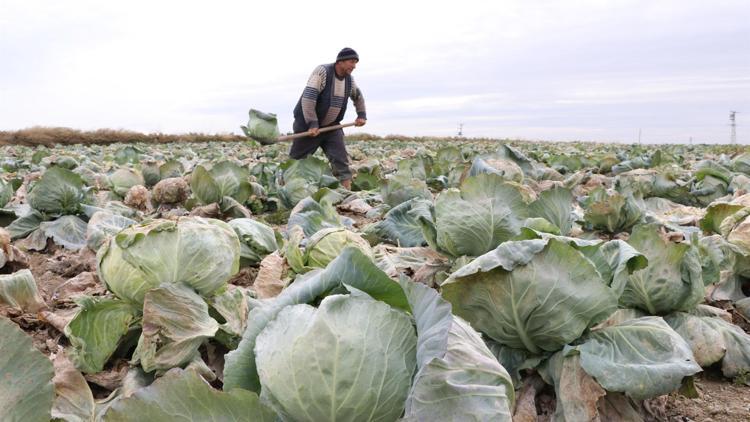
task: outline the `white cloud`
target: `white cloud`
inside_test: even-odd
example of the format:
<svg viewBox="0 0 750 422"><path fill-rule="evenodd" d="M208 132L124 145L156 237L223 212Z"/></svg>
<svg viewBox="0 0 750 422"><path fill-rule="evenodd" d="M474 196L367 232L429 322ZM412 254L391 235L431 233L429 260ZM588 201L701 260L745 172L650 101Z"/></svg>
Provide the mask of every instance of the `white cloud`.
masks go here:
<svg viewBox="0 0 750 422"><path fill-rule="evenodd" d="M669 78L645 79L630 77L622 77L605 80L582 81L579 86L568 90L564 93L562 98L555 100L555 104L616 104L658 102L691 101L705 101L711 98L731 99L739 92L750 92L750 77L730 76L723 78L718 78L712 75L698 75L696 76L677 76Z"/></svg>
<svg viewBox="0 0 750 422"><path fill-rule="evenodd" d="M387 104L387 106L397 112L403 112L418 111L422 113L438 111L458 111L470 105L480 103L484 104L501 102L505 96L501 94L475 94L473 95L462 95L434 97L420 97L394 101Z"/></svg>

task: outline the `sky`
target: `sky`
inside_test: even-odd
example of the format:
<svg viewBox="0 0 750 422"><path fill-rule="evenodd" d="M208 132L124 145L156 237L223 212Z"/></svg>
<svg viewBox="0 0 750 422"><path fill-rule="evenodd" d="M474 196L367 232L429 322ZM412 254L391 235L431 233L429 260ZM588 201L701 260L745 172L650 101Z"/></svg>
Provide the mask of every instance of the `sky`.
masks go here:
<svg viewBox="0 0 750 422"><path fill-rule="evenodd" d="M282 1L129 1L125 2L0 0L0 130L15 130L35 126L64 126L88 131L101 128L168 133L241 133L239 126L247 123L249 108L277 114L281 132L292 131L292 111L312 70L320 64L333 62L340 48L353 47L361 56L354 77L366 100L368 121L365 127L349 129L347 133L395 134L413 136L455 136L463 123L463 136L558 141L638 142L649 143L728 143L730 139L730 111L736 111L737 142L750 143L750 0L660 0L414 1L342 2ZM350 101L346 121L357 117Z"/></svg>

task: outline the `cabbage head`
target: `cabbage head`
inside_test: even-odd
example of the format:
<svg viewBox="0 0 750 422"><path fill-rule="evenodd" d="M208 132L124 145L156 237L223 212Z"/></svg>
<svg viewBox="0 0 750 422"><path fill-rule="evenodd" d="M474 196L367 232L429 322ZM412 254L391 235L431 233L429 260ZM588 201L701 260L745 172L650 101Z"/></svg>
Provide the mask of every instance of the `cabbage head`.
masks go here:
<svg viewBox="0 0 750 422"><path fill-rule="evenodd" d="M33 209L45 213L52 215L58 215L75 214L80 210L82 201L84 200L85 194L83 181L79 175L69 170L59 167L52 167L44 172L40 180L34 184L28 194L28 201Z"/></svg>
<svg viewBox="0 0 750 422"><path fill-rule="evenodd" d="M353 179L353 190L358 191L375 189L379 186L379 182L381 179L382 168L380 164L377 160L372 160L364 163L357 168L355 177Z"/></svg>
<svg viewBox="0 0 750 422"><path fill-rule="evenodd" d="M476 157L472 163L472 165L469 171L469 176L474 176L485 173L497 174L506 180L522 183L524 178L524 173L520 166L511 160L492 158L486 158Z"/></svg>
<svg viewBox="0 0 750 422"><path fill-rule="evenodd" d="M420 215L419 220L422 225L425 239L435 249L455 257L464 255L478 256L492 250L502 243L518 235L525 220L529 215L529 208L520 189L515 185L507 182L498 174L481 174L465 179L459 190L453 188L442 192L436 199L434 222Z"/></svg>
<svg viewBox="0 0 750 422"><path fill-rule="evenodd" d="M79 166L78 161L72 157L68 156L59 156L54 162L55 166L61 167L70 170L72 170Z"/></svg>
<svg viewBox="0 0 750 422"><path fill-rule="evenodd" d="M372 257L372 251L368 242L358 234L344 228L330 228L321 230L312 236L309 240L306 248L307 264L314 267L323 268L336 258L345 247L350 246L356 247L368 256Z"/></svg>
<svg viewBox="0 0 750 422"><path fill-rule="evenodd" d="M258 264L266 256L277 250L279 245L277 239L276 234L271 227L255 220L248 218L239 218L228 221L228 224L234 229L240 240L240 246L241 264L244 266Z"/></svg>
<svg viewBox="0 0 750 422"><path fill-rule="evenodd" d="M338 181L332 174L330 166L325 161L318 157L312 155L300 160L291 159L282 163L280 167L283 171L282 178L285 184L294 179L303 179L304 181L317 187L334 187Z"/></svg>
<svg viewBox="0 0 750 422"><path fill-rule="evenodd" d="M720 224L720 231L722 235L728 242L737 247L741 254L744 256L750 255L750 217L750 207L744 207L725 217Z"/></svg>
<svg viewBox="0 0 750 422"><path fill-rule="evenodd" d="M252 188L249 181L249 171L245 168L229 161L223 161L214 165L208 170L200 165L196 167L191 176L190 184L193 193L202 204L223 203L225 197L231 198L242 204L247 200L252 192Z"/></svg>
<svg viewBox="0 0 750 422"><path fill-rule="evenodd" d="M628 274L645 263L639 253L621 241L601 242L546 235L540 239L535 239L506 242L454 272L441 286L442 294L453 306L453 311L491 339L503 345L537 354L556 351L580 337L586 329L604 320L617 309L619 295Z"/></svg>
<svg viewBox="0 0 750 422"><path fill-rule="evenodd" d="M646 268L634 272L630 275L620 300L621 306L641 309L652 315L665 315L675 311L688 311L703 300L704 288L699 251L694 245L687 243L674 243L660 235L658 225L636 225L628 241L629 244L647 257L649 264Z"/></svg>
<svg viewBox="0 0 750 422"><path fill-rule="evenodd" d="M141 304L147 291L166 283L185 283L204 297L212 295L225 287L229 278L239 270L240 242L233 228L219 220L194 217L176 220L156 220L124 229L101 246L97 254L98 276L116 296L127 301Z"/></svg>
<svg viewBox="0 0 750 422"><path fill-rule="evenodd" d="M285 307L257 338L256 356L263 396L267 398L286 420L369 420L396 420L401 415L416 365L417 336L408 314L372 298L343 295L325 297L318 308L305 304ZM291 377L279 376L290 370L295 374Z"/></svg>
<svg viewBox="0 0 750 422"><path fill-rule="evenodd" d="M432 199L432 195L429 190L424 180L419 179L415 179L411 177L400 173L397 173L391 177L381 180L380 185L380 192L385 203L392 207L396 206L413 198Z"/></svg>
<svg viewBox="0 0 750 422"><path fill-rule="evenodd" d="M240 126L245 135L251 138L267 140L274 140L279 137L278 122L276 114L272 113L266 113L253 109L249 109L249 120L246 126Z"/></svg>
<svg viewBox="0 0 750 422"><path fill-rule="evenodd" d="M737 156L732 160L731 165L734 171L743 173L750 176L750 153L744 153Z"/></svg>
<svg viewBox="0 0 750 422"><path fill-rule="evenodd" d="M130 188L137 185L145 185L145 181L142 174L137 170L126 168L120 168L110 175L109 178L110 183L114 192L121 197L125 196Z"/></svg>
<svg viewBox="0 0 750 422"><path fill-rule="evenodd" d="M374 255L368 242L358 234L341 227L321 229L308 239L303 253L300 249L304 236L300 226L294 226L290 232L290 239L286 249L287 260L294 271L298 273L305 272L313 268L323 268L340 255L341 251L348 246L354 247L370 258Z"/></svg>
<svg viewBox="0 0 750 422"><path fill-rule="evenodd" d="M13 187L10 182L6 182L2 179L0 179L0 208L5 207L5 205L12 200L14 192L13 191Z"/></svg>
<svg viewBox="0 0 750 422"><path fill-rule="evenodd" d="M602 188L597 188L584 200L582 205L584 209L584 220L588 223L595 229L604 230L611 233L618 233L629 229L640 221L642 217L642 212L631 194L622 194L613 190L609 191Z"/></svg>
<svg viewBox="0 0 750 422"><path fill-rule="evenodd" d="M726 195L729 184L726 180L709 174L707 174L695 183L690 193L698 204L705 207L717 199Z"/></svg>
<svg viewBox="0 0 750 422"><path fill-rule="evenodd" d="M158 163L154 160L148 160L141 165L140 169L147 187L152 187L159 182L160 178L159 168Z"/></svg>
<svg viewBox="0 0 750 422"><path fill-rule="evenodd" d="M140 160L143 151L131 145L128 145L117 150L114 155L114 160L117 164L124 165L129 163L133 164L137 164Z"/></svg>
<svg viewBox="0 0 750 422"><path fill-rule="evenodd" d="M281 420L310 421L394 421L403 416L405 420L438 420L453 421L476 420L510 421L514 393L510 377L481 339L480 335L465 322L451 314L451 306L432 288L407 280L393 281L357 248L347 247L323 270L318 269L300 276L277 296L250 310L247 328L238 347L226 356L224 370L224 391L241 388L259 392L262 399L272 407Z"/></svg>

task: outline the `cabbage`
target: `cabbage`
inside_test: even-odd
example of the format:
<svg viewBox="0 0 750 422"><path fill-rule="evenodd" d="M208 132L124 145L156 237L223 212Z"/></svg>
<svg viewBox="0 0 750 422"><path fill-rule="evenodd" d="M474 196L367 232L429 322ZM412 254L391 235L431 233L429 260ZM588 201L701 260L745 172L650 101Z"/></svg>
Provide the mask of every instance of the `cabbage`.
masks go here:
<svg viewBox="0 0 750 422"><path fill-rule="evenodd" d="M6 182L2 179L0 179L0 208L4 207L9 202L13 199L14 192L13 187L10 183Z"/></svg>
<svg viewBox="0 0 750 422"><path fill-rule="evenodd" d="M466 179L459 189L449 189L441 193L435 201L434 222L424 216L419 216L419 221L423 224L424 237L433 248L455 257L464 255L478 256L490 251L502 243L519 234L524 221L529 214L529 210L522 193L518 187L505 181L498 174L480 174Z"/></svg>
<svg viewBox="0 0 750 422"><path fill-rule="evenodd" d="M89 220L86 230L86 242L89 249L96 251L109 237L114 235L126 227L135 224L134 220L111 212L106 210L101 210L94 213Z"/></svg>
<svg viewBox="0 0 750 422"><path fill-rule="evenodd" d="M184 202L188 198L190 191L188 184L183 178L179 177L173 178L166 178L159 181L153 188L152 193L154 201L159 204L179 204Z"/></svg>
<svg viewBox="0 0 750 422"><path fill-rule="evenodd" d="M418 198L414 198L398 205L387 212L382 220L366 227L364 231L366 237L372 244L382 241L392 243L404 247L409 247L422 246L426 241L422 231L422 227L419 221L419 217L431 219L431 213L432 203L423 199Z"/></svg>
<svg viewBox="0 0 750 422"><path fill-rule="evenodd" d="M733 170L739 172L750 175L750 153L744 153L735 157L732 161L731 165Z"/></svg>
<svg viewBox="0 0 750 422"><path fill-rule="evenodd" d="M478 258L454 273L442 285L443 296L453 304L454 311L492 339L503 345L536 353L558 350L581 335L586 328L603 320L617 309L617 295L603 281L594 264L572 246L556 240L535 240L505 242L495 250Z"/></svg>
<svg viewBox="0 0 750 422"><path fill-rule="evenodd" d="M246 136L259 140L270 140L274 141L279 137L278 122L276 114L270 113L266 113L253 109L249 109L249 120L247 126L240 126Z"/></svg>
<svg viewBox="0 0 750 422"><path fill-rule="evenodd" d="M145 180L139 171L133 169L121 168L110 175L109 178L112 189L117 195L124 197L130 188L137 185L145 185Z"/></svg>
<svg viewBox="0 0 750 422"><path fill-rule="evenodd" d="M213 294L224 288L230 277L239 271L240 242L233 229L225 223L218 220L195 217L176 220L157 220L124 229L101 247L97 253L98 274L109 290L121 299L142 304L146 292L165 283L186 283L204 297Z"/></svg>
<svg viewBox="0 0 750 422"><path fill-rule="evenodd" d="M198 165L192 174L190 185L194 194L202 204L222 203L225 197L231 198L240 203L244 203L249 197L252 192L252 188L249 182L249 172L247 169L229 161L223 161L212 166L210 170Z"/></svg>
<svg viewBox="0 0 750 422"><path fill-rule="evenodd" d="M628 193L624 195L618 192L601 188L597 188L583 201L584 215L584 219L588 223L595 229L604 230L611 233L616 233L628 230L641 220L642 212L638 207L632 195Z"/></svg>
<svg viewBox="0 0 750 422"><path fill-rule="evenodd" d="M32 208L38 211L54 215L71 214L77 213L80 209L80 205L84 198L84 192L83 181L79 175L61 167L54 167L44 172L41 179L34 184L28 195L28 201Z"/></svg>
<svg viewBox="0 0 750 422"><path fill-rule="evenodd" d="M313 421L330 420L396 420L402 413L416 365L417 336L409 315L382 302L366 297L336 295L325 297L318 308L303 304L285 307L257 338L256 351L260 381L263 386L260 397L267 399L284 419ZM295 374L290 378L279 375L285 373Z"/></svg>
<svg viewBox="0 0 750 422"><path fill-rule="evenodd" d="M3 340L0 344L0 379L4 380L0 388L0 419L16 421L46 421L51 419L51 410L55 395L55 387L52 380L55 373L52 364L49 359L34 347L31 337L22 331L17 324L4 316L0 316L0 336Z"/></svg>
<svg viewBox="0 0 750 422"><path fill-rule="evenodd" d="M485 173L496 174L507 180L522 183L524 178L524 174L520 166L511 160L491 158L489 157L484 159L476 156L469 171L469 176L474 176Z"/></svg>
<svg viewBox="0 0 750 422"><path fill-rule="evenodd" d="M409 281L396 282L381 271L360 250L349 247L325 268L301 276L275 298L250 311L247 328L238 347L227 355L224 370L224 390L235 391L238 387L258 392L283 420L308 421L332 420L343 421L395 420L404 415L406 420L510 420L514 391L509 375L493 356L478 334L465 322L451 314L451 308L434 289ZM331 291L343 293L337 294L318 299Z"/></svg>
<svg viewBox="0 0 750 422"><path fill-rule="evenodd" d="M368 242L358 234L344 228L331 228L324 229L316 233L309 239L305 250L307 265L312 267L323 268L340 254L343 249L348 246L354 246L368 256L372 257L372 251Z"/></svg>
<svg viewBox="0 0 750 422"><path fill-rule="evenodd" d="M687 243L675 243L661 237L657 225L641 225L635 227L628 243L647 257L650 263L646 268L633 272L630 276L620 300L620 306L639 308L653 315L663 315L676 311L690 310L703 300L704 290L701 265L697 247Z"/></svg>
<svg viewBox="0 0 750 422"><path fill-rule="evenodd" d="M153 186L161 180L158 163L154 160L150 160L142 164L141 168L141 172L144 178L145 184L149 187Z"/></svg>
<svg viewBox="0 0 750 422"><path fill-rule="evenodd" d="M44 301L39 293L36 282L33 275L29 269L24 269L11 274L0 274L0 304L7 305L21 310L25 312L34 313L46 307Z"/></svg>
<svg viewBox="0 0 750 422"><path fill-rule="evenodd" d="M229 221L228 225L234 229L240 240L240 246L241 264L244 266L258 264L264 257L278 249L278 245L275 232L271 227L249 218L239 218Z"/></svg>
<svg viewBox="0 0 750 422"><path fill-rule="evenodd" d="M114 157L114 161L118 164L122 165L130 163L132 164L136 164L139 162L142 151L139 149L131 145L127 145L115 151Z"/></svg>
<svg viewBox="0 0 750 422"><path fill-rule="evenodd" d="M380 186L380 192L384 202L390 206L394 207L413 198L417 198L432 199L432 196L424 180L415 179L410 176L397 173L392 177L382 180Z"/></svg>

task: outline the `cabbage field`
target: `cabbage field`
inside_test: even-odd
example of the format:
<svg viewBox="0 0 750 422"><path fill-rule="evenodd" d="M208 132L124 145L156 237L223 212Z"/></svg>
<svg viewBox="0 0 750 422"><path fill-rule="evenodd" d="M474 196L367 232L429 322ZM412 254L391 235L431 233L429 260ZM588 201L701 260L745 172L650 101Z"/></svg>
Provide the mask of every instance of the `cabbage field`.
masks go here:
<svg viewBox="0 0 750 422"><path fill-rule="evenodd" d="M750 406L750 153L737 146L679 145L658 146L447 139L347 140L355 176L351 192L339 186L322 154L298 161L288 160L287 145L262 146L252 142L29 146L0 145L0 421L160 421L165 420L278 421L531 421L748 419Z"/></svg>

